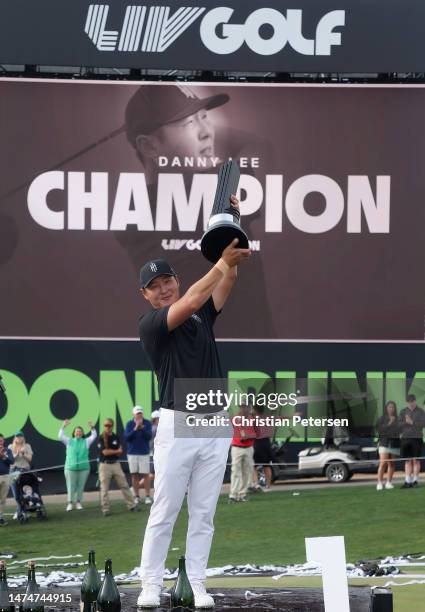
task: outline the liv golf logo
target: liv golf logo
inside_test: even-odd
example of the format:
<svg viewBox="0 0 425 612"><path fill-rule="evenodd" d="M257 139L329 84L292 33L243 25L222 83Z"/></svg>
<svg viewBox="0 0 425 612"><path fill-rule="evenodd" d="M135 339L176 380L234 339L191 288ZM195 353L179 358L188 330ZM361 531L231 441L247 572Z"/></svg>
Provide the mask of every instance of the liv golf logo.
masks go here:
<svg viewBox="0 0 425 612"><path fill-rule="evenodd" d="M285 16L281 11L271 8L260 8L249 14L244 23L229 23L235 10L228 7L217 7L206 12L206 7L181 7L172 12L170 6L159 6L127 5L120 30L106 29L110 5L90 4L84 30L99 51L152 52L162 53L167 49L203 14L200 26L200 38L207 49L216 54L224 55L234 53L245 43L255 53L266 56L278 53L289 43L293 50L303 55L314 55L327 56L331 55L332 47L341 45L341 33L333 30L345 25L345 10L334 10L323 15L316 26L315 38L310 39L303 37L303 10L295 9L288 9ZM262 26L268 26L272 31L272 35L265 38L262 34Z"/></svg>

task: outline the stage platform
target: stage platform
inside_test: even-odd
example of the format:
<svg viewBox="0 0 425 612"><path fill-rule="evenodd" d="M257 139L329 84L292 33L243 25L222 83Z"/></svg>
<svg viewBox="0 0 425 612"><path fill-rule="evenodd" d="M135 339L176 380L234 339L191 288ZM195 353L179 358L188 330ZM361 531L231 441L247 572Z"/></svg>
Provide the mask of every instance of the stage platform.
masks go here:
<svg viewBox="0 0 425 612"><path fill-rule="evenodd" d="M215 598L216 606L215 611L238 612L242 610L288 612L324 612L323 595L322 590L317 588L254 588L249 591L253 594L262 596L247 599L246 595L247 589L212 588L208 589ZM370 587L351 587L349 592L350 596L350 612L368 612L370 599ZM55 608L45 605L45 611L49 612L53 609L57 612L79 612L79 589L74 588L54 589L56 593L72 593L72 604L56 604ZM122 595L122 612L135 612L137 598L140 592L140 588L119 586L119 590ZM158 612L170 611L169 598L165 594L161 598L161 608L156 608Z"/></svg>

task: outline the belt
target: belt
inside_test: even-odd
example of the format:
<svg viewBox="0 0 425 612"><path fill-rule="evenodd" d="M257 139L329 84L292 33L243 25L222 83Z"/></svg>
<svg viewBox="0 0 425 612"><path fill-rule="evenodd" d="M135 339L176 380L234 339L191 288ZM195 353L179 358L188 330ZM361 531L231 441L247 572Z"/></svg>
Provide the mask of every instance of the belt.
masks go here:
<svg viewBox="0 0 425 612"><path fill-rule="evenodd" d="M117 460L105 460L102 462L101 463L109 464L113 464L117 463Z"/></svg>

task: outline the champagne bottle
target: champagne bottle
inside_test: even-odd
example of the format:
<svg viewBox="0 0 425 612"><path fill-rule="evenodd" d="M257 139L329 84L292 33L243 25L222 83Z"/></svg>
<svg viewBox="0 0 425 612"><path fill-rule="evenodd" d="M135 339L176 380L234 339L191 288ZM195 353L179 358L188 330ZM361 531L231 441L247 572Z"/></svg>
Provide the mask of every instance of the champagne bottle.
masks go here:
<svg viewBox="0 0 425 612"><path fill-rule="evenodd" d="M39 586L36 581L35 574L35 563L32 561L30 561L28 567L28 582L24 600L19 607L19 612L44 612L44 606L40 598Z"/></svg>
<svg viewBox="0 0 425 612"><path fill-rule="evenodd" d="M112 573L112 563L111 559L107 559L105 563L105 573L103 582L97 598L97 612L121 612L121 601L119 592Z"/></svg>
<svg viewBox="0 0 425 612"><path fill-rule="evenodd" d="M8 589L6 571L6 566L4 562L0 560L0 612L15 612L15 607L10 598L10 594Z"/></svg>
<svg viewBox="0 0 425 612"><path fill-rule="evenodd" d="M93 612L96 608L96 602L101 586L101 579L95 563L95 550L90 550L88 554L88 566L84 576L81 587L80 608L81 612Z"/></svg>
<svg viewBox="0 0 425 612"><path fill-rule="evenodd" d="M172 589L171 593L170 608L176 612L183 612L183 610L195 610L194 601L194 595L186 572L185 561L185 557L183 556L179 558L179 567L177 579Z"/></svg>

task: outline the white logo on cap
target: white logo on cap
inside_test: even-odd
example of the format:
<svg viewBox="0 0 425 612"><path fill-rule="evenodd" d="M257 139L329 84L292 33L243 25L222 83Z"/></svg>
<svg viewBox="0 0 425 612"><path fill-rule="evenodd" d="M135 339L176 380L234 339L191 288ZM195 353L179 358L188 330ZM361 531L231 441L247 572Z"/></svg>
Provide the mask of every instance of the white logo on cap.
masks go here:
<svg viewBox="0 0 425 612"><path fill-rule="evenodd" d="M189 86L179 83L175 83L175 84L184 95L188 98L196 99L197 97L194 91Z"/></svg>
<svg viewBox="0 0 425 612"><path fill-rule="evenodd" d="M152 272L156 272L158 268L157 269L157 265L153 262L150 263L150 268Z"/></svg>

